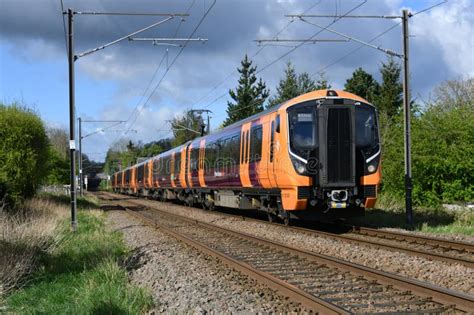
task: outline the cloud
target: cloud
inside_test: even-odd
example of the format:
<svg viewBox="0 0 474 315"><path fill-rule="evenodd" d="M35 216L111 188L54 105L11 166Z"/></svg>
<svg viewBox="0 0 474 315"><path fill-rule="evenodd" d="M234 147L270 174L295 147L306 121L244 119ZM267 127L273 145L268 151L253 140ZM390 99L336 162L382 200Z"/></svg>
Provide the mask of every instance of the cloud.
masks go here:
<svg viewBox="0 0 474 315"><path fill-rule="evenodd" d="M421 42L424 48L425 56L428 51L431 55L434 50L442 55L442 60L437 60L440 67L444 63L453 74L474 77L474 53L473 55L474 41L473 29L474 23L474 3L470 0L461 0L441 7L435 8L430 12L426 14L421 14L413 18L412 29L412 33L416 36L414 40L417 42ZM436 68L436 63L432 65Z"/></svg>
<svg viewBox="0 0 474 315"><path fill-rule="evenodd" d="M258 47L254 40L258 38L271 38L281 30L279 38L309 38L320 29L297 20L291 21L285 14L303 12L311 7L307 13L336 14L335 1L307 0L303 1L287 0L223 0L218 2L194 36L209 39L206 44L189 43L152 95L153 91L180 48L154 46L147 42L122 42L76 61L78 77L94 82L111 82L116 86L108 97L100 98L106 101L98 112L105 118L128 119L133 108L148 101L132 127L139 133L126 135L146 142L163 136L155 130L168 128L161 122L192 106L207 107L217 113L212 125L218 125L224 117L218 117L226 105L226 96L210 106L212 101L237 85L238 75L235 71L244 55L252 56L259 71L291 49L277 46ZM412 91L426 95L440 81L461 75L474 75L473 54L473 28L472 4L470 0L451 1L410 19L410 30L415 37L410 38ZM11 51L28 63L39 63L66 56L60 1L5 0L0 2L0 35ZM273 92L283 72L286 62L291 61L297 70L316 74L323 69L334 87L342 88L346 80L358 66L379 78L378 69L386 58L385 54L367 47L363 47L343 58L347 54L361 46L354 42L341 43L320 43L304 45L258 74ZM138 36L146 37L188 37L212 1L139 0L135 1L91 0L64 0L65 6L82 11L184 12L194 3L184 22L177 18ZM75 20L75 50L80 52L99 46L163 18L150 17L92 16L76 15ZM389 20L342 19L330 27L336 30L367 42L397 22ZM399 14L404 0L370 0L352 14ZM401 52L401 28L397 27L373 43L397 51ZM112 137L107 133L90 140L97 148L109 145ZM342 0L337 13L345 13L363 0ZM322 32L317 38L339 38L328 32ZM324 26L334 19L313 19ZM435 2L426 0L426 7ZM161 66L152 78L160 62Z"/></svg>

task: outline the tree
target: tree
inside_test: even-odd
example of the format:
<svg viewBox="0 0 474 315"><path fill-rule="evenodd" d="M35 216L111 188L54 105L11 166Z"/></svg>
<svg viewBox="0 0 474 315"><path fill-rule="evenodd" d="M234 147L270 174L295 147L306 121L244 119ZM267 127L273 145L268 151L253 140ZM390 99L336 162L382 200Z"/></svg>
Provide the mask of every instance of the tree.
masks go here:
<svg viewBox="0 0 474 315"><path fill-rule="evenodd" d="M442 202L471 201L474 197L474 177L472 171L474 167L474 93L454 93L450 86L456 86L456 91L472 91L474 80L470 79L465 81L458 80L445 82L435 89L435 102L426 105L424 111L412 114L412 138L413 186L413 199L415 204L422 205L437 205ZM386 126L387 131L382 134L384 140L382 160L383 174L383 191L402 198L404 194L404 175L402 171L404 166L403 135L403 115L400 111ZM449 104L458 104L453 107Z"/></svg>
<svg viewBox="0 0 474 315"><path fill-rule="evenodd" d="M453 108L466 107L474 108L474 78L470 78L466 80L458 79L450 80L443 83L438 86L434 91L433 98L431 102L433 105L443 107L446 111Z"/></svg>
<svg viewBox="0 0 474 315"><path fill-rule="evenodd" d="M317 90L330 88L330 85L324 75L324 73L320 73L317 81L315 82L306 71L298 75L295 70L291 62L288 62L285 71L284 78L280 80L277 90L276 95L270 98L268 103L267 108L269 108L293 98L306 93Z"/></svg>
<svg viewBox="0 0 474 315"><path fill-rule="evenodd" d="M59 128L53 128L51 127L47 129L47 133L50 145L60 158L64 159L68 159L69 157L69 136L66 130Z"/></svg>
<svg viewBox="0 0 474 315"><path fill-rule="evenodd" d="M319 72L318 74L318 78L315 83L313 80L313 84L314 88L311 90L320 90L329 89L331 88L331 84L328 81L324 72ZM302 83L300 83L300 86L302 87L305 85ZM305 72L300 77L308 74ZM306 80L301 80L301 82L304 82Z"/></svg>
<svg viewBox="0 0 474 315"><path fill-rule="evenodd" d="M126 139L120 139L112 144L110 148L108 149L104 165L104 170L107 174L111 174L121 169L124 169L131 165L136 163L137 158L143 146L140 143L136 145L132 140Z"/></svg>
<svg viewBox="0 0 474 315"><path fill-rule="evenodd" d="M352 77L347 80L344 87L346 91L353 93L365 99L370 102L374 102L379 94L380 87L377 81L373 77L373 76L366 72L362 68L358 68L353 72Z"/></svg>
<svg viewBox="0 0 474 315"><path fill-rule="evenodd" d="M62 185L69 184L70 178L70 164L68 159L61 156L59 154L55 149L50 148L49 153L49 158L47 163L47 167L49 172L45 180L46 184L57 185Z"/></svg>
<svg viewBox="0 0 474 315"><path fill-rule="evenodd" d="M261 78L257 82L256 71L256 67L252 67L252 62L246 54L241 63L241 68L237 70L240 74L239 85L235 90L229 90L229 93L234 102L228 102L227 114L228 118L224 121L223 126L226 126L260 112L263 110L263 105L270 94Z"/></svg>
<svg viewBox="0 0 474 315"><path fill-rule="evenodd" d="M140 151L140 156L145 157L150 157L155 156L164 151L162 147L156 142L151 142L146 144L145 144L141 152Z"/></svg>
<svg viewBox="0 0 474 315"><path fill-rule="evenodd" d="M180 117L176 117L172 120L171 124L174 136L173 145L176 146L180 145L197 137L201 135L201 128L204 124L202 116L197 114L191 110L188 110L184 115Z"/></svg>
<svg viewBox="0 0 474 315"><path fill-rule="evenodd" d="M49 141L49 156L47 170L48 168L49 172L44 183L56 185L61 184L61 185L68 184L70 180L69 148L69 137L67 131L63 129L59 128L48 128L47 133Z"/></svg>
<svg viewBox="0 0 474 315"><path fill-rule="evenodd" d="M140 142L136 145L129 140L121 139L111 145L107 152L105 162L103 166L103 171L107 174L112 174L131 165L136 163L138 157L142 157L146 158L155 156L172 148L173 144L172 143L174 139L165 138L142 145ZM94 169L96 164L91 167Z"/></svg>
<svg viewBox="0 0 474 315"><path fill-rule="evenodd" d="M43 181L48 171L47 165L49 149L49 144L44 125L40 118L31 110L20 106L16 103L7 106L0 103L0 200L6 198L6 203L12 206L22 200L35 194L37 188Z"/></svg>
<svg viewBox="0 0 474 315"><path fill-rule="evenodd" d="M384 113L390 118L394 117L401 110L403 102L403 85L401 81L400 82L401 67L399 63L395 62L394 58L391 55L386 63L382 63L382 67L380 69L383 81L380 90L379 95L374 103L380 113Z"/></svg>
<svg viewBox="0 0 474 315"><path fill-rule="evenodd" d="M284 78L280 80L277 90L276 95L270 98L269 102L267 106L268 108L278 104L282 103L299 95L300 93L298 78L294 68L289 61L285 70ZM310 84L310 82L305 82L305 84Z"/></svg>

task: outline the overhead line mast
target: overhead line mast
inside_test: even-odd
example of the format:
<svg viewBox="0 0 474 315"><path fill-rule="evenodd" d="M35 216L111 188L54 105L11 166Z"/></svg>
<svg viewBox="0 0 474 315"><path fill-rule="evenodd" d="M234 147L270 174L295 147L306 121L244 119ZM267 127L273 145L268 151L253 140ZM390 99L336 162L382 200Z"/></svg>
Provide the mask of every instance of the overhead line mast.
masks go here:
<svg viewBox="0 0 474 315"><path fill-rule="evenodd" d="M70 158L70 178L71 220L71 227L73 231L77 231L77 225L76 174L76 169L75 165L76 161L75 156L76 152L75 135L75 71L74 62L80 58L106 48L122 41L130 37L138 34L168 21L172 19L176 16L187 16L190 14L172 13L128 13L124 12L118 13L96 12L77 12L70 8L68 10L63 12L63 14L68 16L67 44L68 52L69 92L69 118L70 136L69 140ZM106 44L76 55L74 52L74 38L73 27L74 15L77 14L84 15L88 14L97 15L152 15L167 16L168 18L157 22Z"/></svg>
<svg viewBox="0 0 474 315"><path fill-rule="evenodd" d="M388 55L397 57L403 60L403 97L404 119L404 130L405 172L405 197L406 221L409 226L413 226L412 193L411 151L410 116L411 111L410 107L409 84L409 53L408 46L409 42L408 21L412 15L406 10L402 10L402 16L372 15L362 15L358 16L350 15L341 16L325 15L287 15L285 16L293 18L298 17L301 21L327 31L347 39L350 41L354 41L363 45L383 52ZM401 19L403 26L403 35L402 39L403 49L403 53L399 53L370 43L331 29L327 26L323 26L306 20L305 17L342 18L363 18L386 19ZM314 39L311 36L310 40Z"/></svg>
<svg viewBox="0 0 474 315"><path fill-rule="evenodd" d="M388 15L345 15L341 16L337 15L317 15L299 14L285 15L286 17L297 18L304 22L312 25L350 40L383 52L389 55L397 57L403 60L403 99L404 121L404 135L405 189L405 197L406 219L407 223L411 228L413 225L412 192L411 147L411 119L410 96L409 71L409 18L443 4L448 0L444 0L418 12L412 14L406 10L402 10L402 16ZM366 42L358 39L330 29L326 27L308 21L304 19L305 17L328 18L364 18L387 19L401 19L403 34L402 39L403 53L398 53L394 51L370 44L373 40ZM399 23L381 34L383 35L394 27L399 25ZM309 39L310 40L314 39L314 36ZM375 39L381 36L379 34ZM307 41L307 38L301 42ZM270 42L273 40L266 40Z"/></svg>
<svg viewBox="0 0 474 315"><path fill-rule="evenodd" d="M217 0L214 0L203 15L191 33L186 41L181 47L179 51L175 57L173 59L170 64L166 66L165 72L161 78L155 86L148 97L143 104L142 107L143 108L147 105L151 98L159 87L169 71L174 64L185 48L189 41L194 35L217 2ZM130 123L128 128L130 129L138 118L138 114L132 123ZM137 105L132 112L132 113L129 119L130 119L133 114L137 109L139 105L138 103Z"/></svg>

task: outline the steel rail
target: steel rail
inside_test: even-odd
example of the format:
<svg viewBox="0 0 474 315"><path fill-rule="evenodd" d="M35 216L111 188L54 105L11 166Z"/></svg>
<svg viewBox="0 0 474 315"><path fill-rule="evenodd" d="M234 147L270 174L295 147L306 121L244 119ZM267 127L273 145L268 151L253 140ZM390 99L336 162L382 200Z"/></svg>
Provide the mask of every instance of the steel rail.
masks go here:
<svg viewBox="0 0 474 315"><path fill-rule="evenodd" d="M248 276L256 281L273 289L292 300L305 306L306 308L327 314L349 314L351 313L333 304L312 295L268 273L254 268L248 264L237 260L204 244L194 240L163 225L152 219L138 213L124 206L127 213L171 236L194 248L203 253L217 258L230 267Z"/></svg>
<svg viewBox="0 0 474 315"><path fill-rule="evenodd" d="M468 312L474 310L474 297L466 294L443 288L416 280L410 279L397 275L377 270L328 256L290 247L280 243L253 236L246 233L242 233L230 230L207 223L185 217L161 210L153 209L155 211L178 220L183 221L217 231L224 234L246 239L259 244L292 254L296 256L344 270L378 281L381 283L414 292L420 296L431 298L436 302L446 305L455 305L456 309ZM137 205L136 201L127 200L126 202ZM144 215L133 212L134 215L144 217ZM139 204L142 207L149 208L149 207ZM147 218L153 221L153 219Z"/></svg>
<svg viewBox="0 0 474 315"><path fill-rule="evenodd" d="M300 227L292 226L286 226L290 230L301 232L313 236L318 236L355 244L362 244L381 249L401 252L412 255L434 260L451 263L460 264L470 268L474 268L474 260L434 252L426 250L412 248L401 245L385 243L379 241L367 239L363 239L346 234L338 234ZM437 246L449 248L460 251L467 251L474 252L474 245L467 242L452 241L423 236L407 235L409 234L367 228L355 226L348 226L355 234L366 235L374 237L386 236L396 240L400 239L420 245ZM219 215L233 217L243 218L243 220L257 222L264 224L283 227L280 224L234 214L219 212ZM142 200L146 202L155 202L152 200ZM196 209L199 211L206 212L200 209ZM141 201L139 198L137 201Z"/></svg>
<svg viewBox="0 0 474 315"><path fill-rule="evenodd" d="M454 241L431 237L427 236L417 235L412 235L405 233L391 231L381 230L371 228L356 226L352 226L353 232L363 235L368 235L380 237L384 237L396 239L401 239L414 242L420 243L424 243L436 246L439 246L464 251L469 251L474 252L474 243L471 243L463 241Z"/></svg>

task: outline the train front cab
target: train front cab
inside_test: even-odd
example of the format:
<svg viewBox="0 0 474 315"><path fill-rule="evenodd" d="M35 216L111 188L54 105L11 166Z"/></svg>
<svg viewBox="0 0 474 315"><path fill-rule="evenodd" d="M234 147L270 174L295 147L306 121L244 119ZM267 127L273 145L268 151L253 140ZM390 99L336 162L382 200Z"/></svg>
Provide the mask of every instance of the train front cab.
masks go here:
<svg viewBox="0 0 474 315"><path fill-rule="evenodd" d="M279 152L279 166L276 172L277 183L282 189L281 198L283 207L291 217L320 220L331 220L364 215L364 209L374 207L377 196L377 190L381 177L379 132L375 108L362 98L343 91L323 90L303 95L292 100L279 109L279 113L282 118L278 147L287 148L287 152Z"/></svg>

